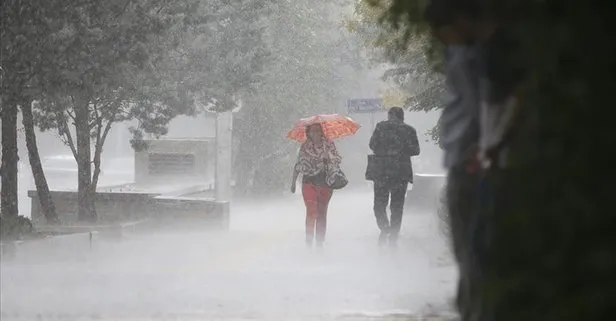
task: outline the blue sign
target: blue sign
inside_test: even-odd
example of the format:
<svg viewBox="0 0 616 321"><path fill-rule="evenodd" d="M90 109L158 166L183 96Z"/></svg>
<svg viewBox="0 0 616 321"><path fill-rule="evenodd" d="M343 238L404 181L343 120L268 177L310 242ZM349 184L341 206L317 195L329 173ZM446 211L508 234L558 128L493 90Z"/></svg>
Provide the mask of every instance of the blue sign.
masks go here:
<svg viewBox="0 0 616 321"><path fill-rule="evenodd" d="M383 107L383 103L382 99L378 98L371 99L351 99L347 100L347 110L349 114L358 113L374 113L384 111Z"/></svg>

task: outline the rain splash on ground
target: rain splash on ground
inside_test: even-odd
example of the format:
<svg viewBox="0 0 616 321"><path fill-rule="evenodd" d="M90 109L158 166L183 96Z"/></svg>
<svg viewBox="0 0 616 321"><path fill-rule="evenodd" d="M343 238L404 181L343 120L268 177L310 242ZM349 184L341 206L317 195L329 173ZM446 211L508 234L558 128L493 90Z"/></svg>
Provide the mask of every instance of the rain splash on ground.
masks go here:
<svg viewBox="0 0 616 321"><path fill-rule="evenodd" d="M390 321L399 316L446 313L454 290L455 270L439 228L438 218L430 211L412 211L404 217L402 238L397 249L379 248L376 241L378 232L373 218L370 191L346 191L335 195L330 206L327 243L323 249L306 249L303 234L303 204L299 195L275 201L233 205L230 232L171 231L156 233L125 233L121 239L96 238L90 247L86 236L74 238L64 247L45 250L43 244L35 257L23 254L10 262L3 260L1 267L1 304L2 320L135 319L172 319L227 320L231 319L294 320L329 318L367 318L371 316L388 315Z"/></svg>

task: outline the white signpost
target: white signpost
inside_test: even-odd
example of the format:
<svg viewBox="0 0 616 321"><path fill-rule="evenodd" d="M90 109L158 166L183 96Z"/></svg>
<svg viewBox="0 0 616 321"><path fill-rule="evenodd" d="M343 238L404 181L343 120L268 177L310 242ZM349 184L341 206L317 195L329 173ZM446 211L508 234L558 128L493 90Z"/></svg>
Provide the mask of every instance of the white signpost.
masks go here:
<svg viewBox="0 0 616 321"><path fill-rule="evenodd" d="M231 180L232 146L232 123L233 115L231 111L226 112L220 112L216 113L216 160L215 183L215 196L217 201L231 201Z"/></svg>
<svg viewBox="0 0 616 321"><path fill-rule="evenodd" d="M348 114L371 114L371 128L374 132L375 122L375 113L382 112L386 109L383 108L383 100L379 98L370 98L366 99L347 99L347 110Z"/></svg>
<svg viewBox="0 0 616 321"><path fill-rule="evenodd" d="M226 112L220 112L216 113L216 150L215 173L215 199L222 211L219 214L223 216L223 228L229 228L230 218L231 185L232 147L232 120L233 116L231 111Z"/></svg>
<svg viewBox="0 0 616 321"><path fill-rule="evenodd" d="M232 188L231 184L232 178L232 161L233 139L232 135L233 125L233 114L241 109L242 105L241 99L237 99L237 108L231 111L221 112L216 113L216 150L215 173L215 198L218 203L223 203L224 213L226 217L226 224L228 225L230 210L230 204L232 197Z"/></svg>

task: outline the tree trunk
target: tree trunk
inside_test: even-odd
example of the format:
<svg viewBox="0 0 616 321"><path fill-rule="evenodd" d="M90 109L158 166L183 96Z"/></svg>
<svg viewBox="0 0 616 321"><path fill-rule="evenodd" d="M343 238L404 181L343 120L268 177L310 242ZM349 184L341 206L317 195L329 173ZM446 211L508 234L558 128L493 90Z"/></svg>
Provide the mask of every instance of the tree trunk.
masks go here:
<svg viewBox="0 0 616 321"><path fill-rule="evenodd" d="M96 191L98 184L99 177L101 172L101 159L104 145L106 141L108 134L112 127L113 121L109 121L106 126L102 126L102 121L99 119L101 122L100 126L97 129L96 143L95 145L93 162L94 168L94 172L92 176L92 180L91 187L93 191Z"/></svg>
<svg viewBox="0 0 616 321"><path fill-rule="evenodd" d="M2 161L0 169L1 177L1 210L2 216L18 216L18 165L17 128L17 106L15 101L11 99L2 103L1 110L2 132Z"/></svg>
<svg viewBox="0 0 616 321"><path fill-rule="evenodd" d="M92 176L91 185L91 190L96 191L100 174L101 172L101 162L102 146L97 144L95 147L93 163L94 167L94 171Z"/></svg>
<svg viewBox="0 0 616 321"><path fill-rule="evenodd" d="M29 160L41 208L46 218L47 224L55 224L59 223L58 217L56 211L55 205L52 200L49 188L42 166L36 140L32 110L31 99L25 98L21 101L22 120L24 127Z"/></svg>
<svg viewBox="0 0 616 321"><path fill-rule="evenodd" d="M92 189L91 154L91 141L89 119L89 99L85 97L81 96L76 99L74 107L75 111L76 142L77 154L78 178L78 220L92 222L96 222L97 216L94 205L95 190Z"/></svg>

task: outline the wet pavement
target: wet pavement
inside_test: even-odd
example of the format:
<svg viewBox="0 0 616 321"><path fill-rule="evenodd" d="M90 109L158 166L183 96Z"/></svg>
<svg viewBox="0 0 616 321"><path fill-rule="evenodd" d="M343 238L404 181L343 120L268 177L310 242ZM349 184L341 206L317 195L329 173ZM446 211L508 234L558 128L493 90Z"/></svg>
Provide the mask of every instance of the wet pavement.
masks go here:
<svg viewBox="0 0 616 321"><path fill-rule="evenodd" d="M397 320L414 316L448 313L447 307L454 290L455 271L439 229L437 214L426 212L410 213L404 217L402 237L397 249L381 248L377 245L378 232L371 212L372 205L370 192L345 191L335 195L330 206L327 243L323 249L306 248L303 234L304 208L299 194L283 200L233 205L230 232L201 232L127 233L120 239L95 239L91 247L85 238L79 239L83 246L69 246L60 253L41 250L35 257L18 257L12 262L3 261L1 268L1 300L2 320L50 319L181 320L305 320L318 319L363 320L378 319Z"/></svg>

